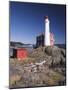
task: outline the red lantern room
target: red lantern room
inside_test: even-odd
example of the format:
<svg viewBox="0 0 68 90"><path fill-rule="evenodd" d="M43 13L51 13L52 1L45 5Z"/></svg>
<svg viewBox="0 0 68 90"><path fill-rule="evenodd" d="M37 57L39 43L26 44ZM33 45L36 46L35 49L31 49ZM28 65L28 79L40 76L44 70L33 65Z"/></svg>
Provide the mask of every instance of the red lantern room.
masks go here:
<svg viewBox="0 0 68 90"><path fill-rule="evenodd" d="M17 51L17 58L18 60L22 60L26 58L27 58L28 53L27 50L27 49L22 48L18 48Z"/></svg>

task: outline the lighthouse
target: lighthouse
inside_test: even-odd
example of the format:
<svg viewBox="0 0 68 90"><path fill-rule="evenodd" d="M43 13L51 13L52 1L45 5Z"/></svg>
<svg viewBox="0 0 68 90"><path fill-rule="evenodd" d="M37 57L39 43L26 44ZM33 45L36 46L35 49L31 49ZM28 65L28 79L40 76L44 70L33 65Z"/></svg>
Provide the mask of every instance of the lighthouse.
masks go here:
<svg viewBox="0 0 68 90"><path fill-rule="evenodd" d="M46 16L45 19L45 31L44 44L46 46L50 46L50 29L49 25L50 23L48 16Z"/></svg>
<svg viewBox="0 0 68 90"><path fill-rule="evenodd" d="M45 23L45 28L43 33L42 33L36 37L36 47L43 46L54 46L55 40L53 32L50 32L50 22L48 16L45 17L45 21L44 25Z"/></svg>

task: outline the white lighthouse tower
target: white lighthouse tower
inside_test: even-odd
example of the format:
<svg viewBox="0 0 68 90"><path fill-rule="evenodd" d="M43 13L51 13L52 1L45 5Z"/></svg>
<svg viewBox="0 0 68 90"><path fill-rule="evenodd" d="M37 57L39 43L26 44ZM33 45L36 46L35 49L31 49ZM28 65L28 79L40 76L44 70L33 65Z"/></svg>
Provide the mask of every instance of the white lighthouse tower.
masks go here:
<svg viewBox="0 0 68 90"><path fill-rule="evenodd" d="M50 22L48 16L46 16L45 19L45 37L44 42L45 46L50 46L50 29L49 24Z"/></svg>

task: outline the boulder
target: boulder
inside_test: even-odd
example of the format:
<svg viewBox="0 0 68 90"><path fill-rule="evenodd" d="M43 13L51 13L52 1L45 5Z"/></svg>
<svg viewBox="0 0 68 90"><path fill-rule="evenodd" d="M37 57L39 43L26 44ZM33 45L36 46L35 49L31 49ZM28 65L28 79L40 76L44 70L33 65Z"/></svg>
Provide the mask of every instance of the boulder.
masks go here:
<svg viewBox="0 0 68 90"><path fill-rule="evenodd" d="M65 49L61 49L61 52L64 57L66 57L66 53Z"/></svg>
<svg viewBox="0 0 68 90"><path fill-rule="evenodd" d="M45 48L45 53L49 55L50 56L56 56L60 54L61 52L60 53L60 48L59 48L56 46L50 47L52 46L49 46Z"/></svg>
<svg viewBox="0 0 68 90"><path fill-rule="evenodd" d="M49 47L45 47L45 53L46 53L48 57L51 57L49 58L48 59L48 64L51 66L56 66L60 65L60 62L64 64L65 64L65 49L60 48L56 46L50 47L52 46L47 46Z"/></svg>

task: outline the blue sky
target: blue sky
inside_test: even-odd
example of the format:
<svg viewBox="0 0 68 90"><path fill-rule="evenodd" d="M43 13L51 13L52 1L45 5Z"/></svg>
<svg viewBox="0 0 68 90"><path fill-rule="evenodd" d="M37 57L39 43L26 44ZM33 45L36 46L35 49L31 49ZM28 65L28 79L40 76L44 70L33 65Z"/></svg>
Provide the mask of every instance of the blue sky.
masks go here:
<svg viewBox="0 0 68 90"><path fill-rule="evenodd" d="M10 41L16 41L20 42L25 43L35 44L36 42L36 36L44 32L44 16L48 16L50 21L50 31L53 32L55 39L55 44L60 44L65 43L65 39L66 35L65 37L66 29L66 19L65 14L66 16L66 10L65 12L66 8L65 5L61 5L47 4L30 3L21 2L10 2Z"/></svg>

